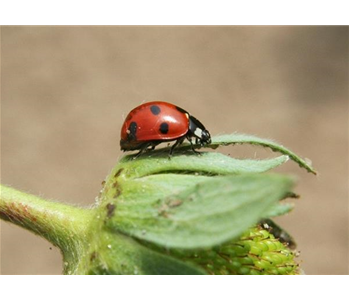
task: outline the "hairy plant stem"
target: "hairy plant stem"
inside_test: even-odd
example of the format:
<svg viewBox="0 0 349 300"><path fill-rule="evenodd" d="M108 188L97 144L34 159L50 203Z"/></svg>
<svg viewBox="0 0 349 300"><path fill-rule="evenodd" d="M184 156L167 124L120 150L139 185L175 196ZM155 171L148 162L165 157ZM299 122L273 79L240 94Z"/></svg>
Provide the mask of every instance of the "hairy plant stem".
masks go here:
<svg viewBox="0 0 349 300"><path fill-rule="evenodd" d="M76 257L84 246L82 241L87 240L80 237L83 235L87 237L88 228L90 224L90 220L93 215L92 211L88 209L78 208L70 205L49 201L33 195L25 193L0 184L0 219L4 220L22 227L45 238L55 246L61 249L66 265Z"/></svg>

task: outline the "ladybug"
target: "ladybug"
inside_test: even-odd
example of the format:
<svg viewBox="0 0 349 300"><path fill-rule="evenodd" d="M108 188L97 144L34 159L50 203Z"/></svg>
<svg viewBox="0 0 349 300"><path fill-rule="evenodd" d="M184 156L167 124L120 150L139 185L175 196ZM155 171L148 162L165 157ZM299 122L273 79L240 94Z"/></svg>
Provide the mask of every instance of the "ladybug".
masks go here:
<svg viewBox="0 0 349 300"><path fill-rule="evenodd" d="M194 150L192 138L195 138L195 144L205 145L211 143L211 136L202 123L183 109L170 103L157 101L142 104L135 108L129 113L124 122L121 131L121 138L120 142L121 150L125 151L140 150L136 157L149 148L153 151L158 144L165 142L175 141L170 150L170 157L174 149L186 139L190 142L192 149L195 153L200 153Z"/></svg>

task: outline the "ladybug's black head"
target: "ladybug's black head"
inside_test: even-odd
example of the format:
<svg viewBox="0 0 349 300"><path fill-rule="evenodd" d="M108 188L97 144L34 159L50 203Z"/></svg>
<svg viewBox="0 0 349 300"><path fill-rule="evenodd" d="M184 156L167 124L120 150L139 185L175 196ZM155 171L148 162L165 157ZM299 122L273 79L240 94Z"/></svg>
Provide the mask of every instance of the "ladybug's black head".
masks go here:
<svg viewBox="0 0 349 300"><path fill-rule="evenodd" d="M211 142L211 138L210 133L206 129L202 123L194 117L190 115L189 120L189 131L190 135L196 137L199 141L201 145L210 144Z"/></svg>
<svg viewBox="0 0 349 300"><path fill-rule="evenodd" d="M210 144L211 142L211 137L209 132L207 132L209 131L205 129L202 131L201 138L201 144Z"/></svg>

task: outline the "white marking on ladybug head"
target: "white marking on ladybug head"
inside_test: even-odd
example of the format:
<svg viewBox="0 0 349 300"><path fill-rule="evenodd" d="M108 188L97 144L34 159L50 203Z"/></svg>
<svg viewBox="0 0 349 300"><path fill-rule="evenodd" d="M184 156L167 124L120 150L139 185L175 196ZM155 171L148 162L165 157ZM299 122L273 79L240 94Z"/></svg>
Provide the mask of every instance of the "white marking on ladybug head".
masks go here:
<svg viewBox="0 0 349 300"><path fill-rule="evenodd" d="M202 130L198 127L197 127L194 132L194 135L200 138L202 137Z"/></svg>

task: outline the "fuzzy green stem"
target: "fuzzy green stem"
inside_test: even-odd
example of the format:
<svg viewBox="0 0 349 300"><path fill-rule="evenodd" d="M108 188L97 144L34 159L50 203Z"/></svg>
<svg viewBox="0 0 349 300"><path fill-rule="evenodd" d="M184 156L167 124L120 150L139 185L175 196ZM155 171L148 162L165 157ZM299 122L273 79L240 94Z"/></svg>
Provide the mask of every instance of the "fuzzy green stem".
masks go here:
<svg viewBox="0 0 349 300"><path fill-rule="evenodd" d="M78 208L69 205L45 200L36 196L25 193L6 186L0 185L0 219L4 220L22 227L30 231L43 237L59 248L64 252L71 249L78 239L81 241L81 235L86 235L89 221L92 216L91 210ZM80 238L76 239L78 235Z"/></svg>

